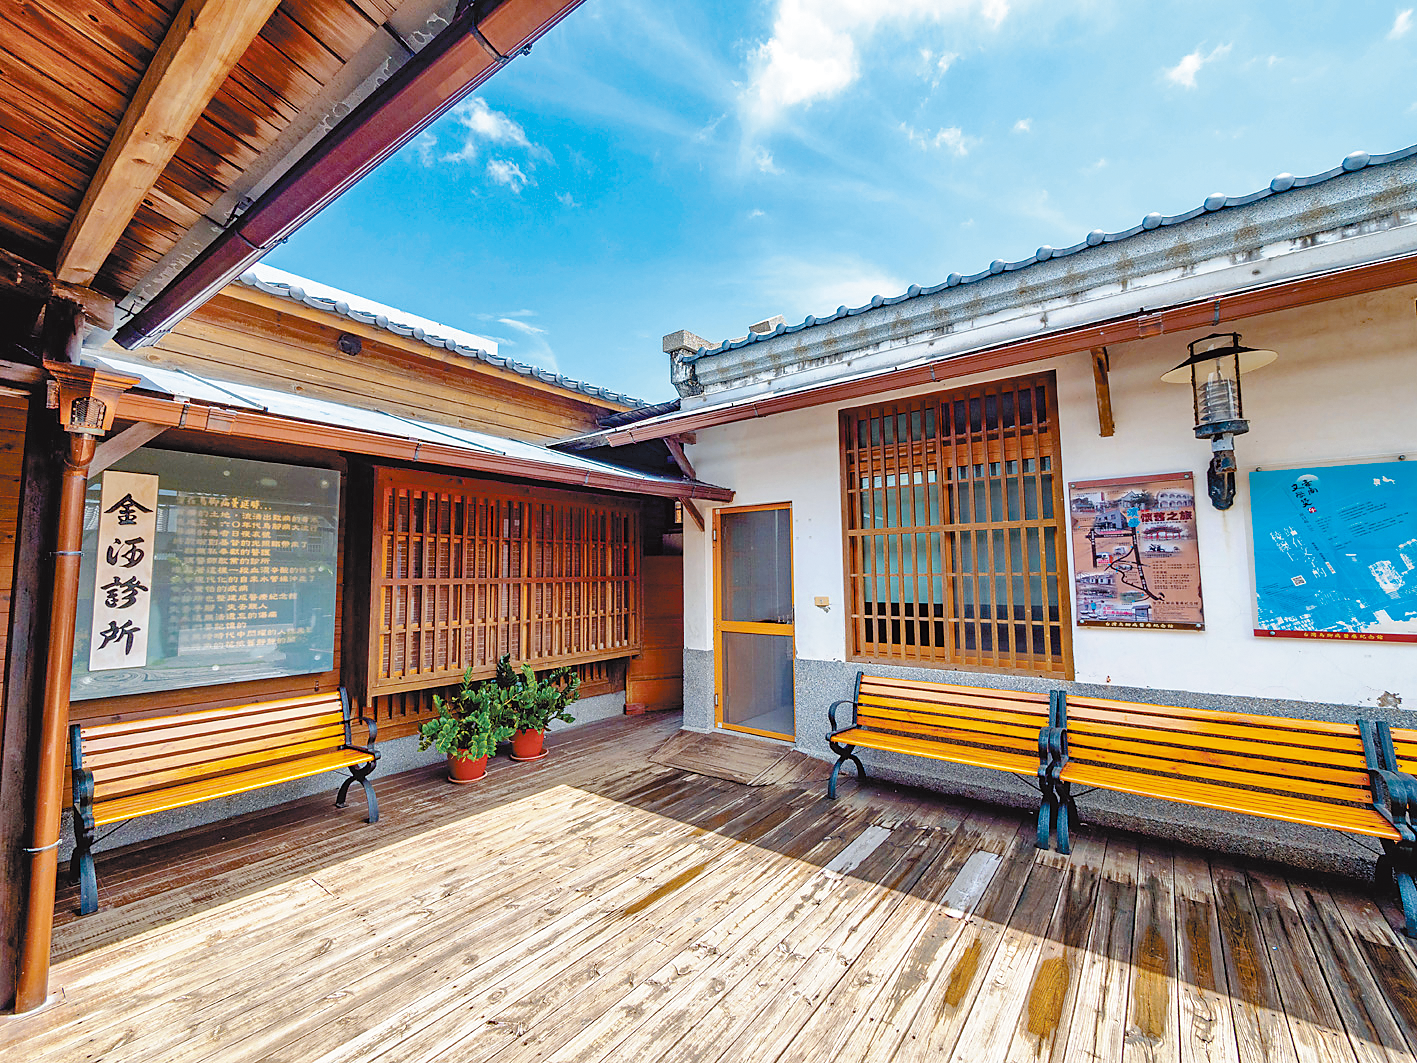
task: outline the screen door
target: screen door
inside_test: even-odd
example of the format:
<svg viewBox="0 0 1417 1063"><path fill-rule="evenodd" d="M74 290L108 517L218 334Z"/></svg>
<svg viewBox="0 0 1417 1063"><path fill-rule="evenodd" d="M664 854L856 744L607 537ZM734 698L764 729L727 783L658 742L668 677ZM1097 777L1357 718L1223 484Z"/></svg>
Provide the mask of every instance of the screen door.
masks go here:
<svg viewBox="0 0 1417 1063"><path fill-rule="evenodd" d="M793 683L794 637L792 595L791 516L789 504L715 511L717 594L715 615L717 720L722 727L791 740L795 737Z"/></svg>

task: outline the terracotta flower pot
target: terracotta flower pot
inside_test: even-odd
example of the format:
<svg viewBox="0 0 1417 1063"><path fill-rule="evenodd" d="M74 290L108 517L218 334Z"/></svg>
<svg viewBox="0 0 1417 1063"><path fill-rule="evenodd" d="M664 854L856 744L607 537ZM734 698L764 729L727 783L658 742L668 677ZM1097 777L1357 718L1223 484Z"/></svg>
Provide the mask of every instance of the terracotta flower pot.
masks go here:
<svg viewBox="0 0 1417 1063"><path fill-rule="evenodd" d="M481 779L485 775L487 759L486 755L476 758L461 757L450 755L447 757L449 770L449 780L454 783L465 784Z"/></svg>
<svg viewBox="0 0 1417 1063"><path fill-rule="evenodd" d="M538 759L545 755L544 744L544 731L537 731L519 730L513 735L511 753L512 759L521 761Z"/></svg>

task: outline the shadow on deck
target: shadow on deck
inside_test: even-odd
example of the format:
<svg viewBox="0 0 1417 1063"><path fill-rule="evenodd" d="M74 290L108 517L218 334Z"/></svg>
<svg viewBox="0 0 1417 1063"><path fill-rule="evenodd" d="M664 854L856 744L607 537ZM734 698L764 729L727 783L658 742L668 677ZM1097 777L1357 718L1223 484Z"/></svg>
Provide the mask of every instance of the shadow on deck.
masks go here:
<svg viewBox="0 0 1417 1063"><path fill-rule="evenodd" d="M0 1053L22 1048L27 1059L552 1060L1222 1060L1410 1060L1417 1051L1417 954L1359 884L1309 877L1117 832L1079 831L1071 858L1034 850L1031 823L1015 812L872 782L829 803L812 775L751 787L652 763L648 757L678 728L678 717L613 720L554 737L552 757L535 765L495 761L482 785L450 788L432 768L382 780L380 824L364 824L359 801L340 812L314 798L98 857L102 911L77 920L73 892L60 894L53 986L60 998L40 1012L0 1024Z"/></svg>

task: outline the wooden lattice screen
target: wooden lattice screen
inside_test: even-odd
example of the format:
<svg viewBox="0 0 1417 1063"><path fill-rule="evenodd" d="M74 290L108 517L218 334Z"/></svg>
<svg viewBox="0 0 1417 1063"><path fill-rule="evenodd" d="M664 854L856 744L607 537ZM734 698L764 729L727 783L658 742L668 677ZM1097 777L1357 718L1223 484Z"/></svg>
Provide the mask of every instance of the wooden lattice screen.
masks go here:
<svg viewBox="0 0 1417 1063"><path fill-rule="evenodd" d="M640 516L637 505L597 497L399 470L380 469L376 475L371 588L369 693L379 694L441 685L471 669L474 677L491 675L502 653L539 668L629 656L641 649Z"/></svg>
<svg viewBox="0 0 1417 1063"><path fill-rule="evenodd" d="M1066 576L1066 518L1059 467L1055 384L1050 373L843 411L841 425L849 651L853 659L1068 676L1072 674L1070 617Z"/></svg>

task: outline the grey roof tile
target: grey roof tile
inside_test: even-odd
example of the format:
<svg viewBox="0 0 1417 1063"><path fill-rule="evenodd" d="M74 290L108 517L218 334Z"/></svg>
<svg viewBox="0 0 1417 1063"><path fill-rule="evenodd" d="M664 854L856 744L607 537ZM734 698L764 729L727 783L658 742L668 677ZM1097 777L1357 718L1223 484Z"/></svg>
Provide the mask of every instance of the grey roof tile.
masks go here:
<svg viewBox="0 0 1417 1063"><path fill-rule="evenodd" d="M1286 173L1276 176L1267 187L1243 196L1228 196L1223 193L1212 193L1200 206L1170 217L1156 212L1149 213L1136 225L1116 233L1093 230L1079 243L1063 248L1042 245L1030 258L1012 262L995 259L986 269L968 276L952 271L943 283L928 287L912 284L905 293L892 297L874 296L868 303L856 308L841 306L831 315L820 317L811 315L796 325L779 325L771 332L754 333L685 355L681 361L690 364L700 359L740 348L786 333L792 333L841 318L856 316L880 307L893 305L947 288L970 284L1001 273L1017 271L1041 262L1077 254L1089 248L1126 240L1143 232L1183 224L1203 214L1244 206L1290 190L1318 185L1347 173L1400 161L1417 155L1417 144L1390 153L1374 155L1361 151L1350 153L1339 166L1308 177L1299 177Z"/></svg>

